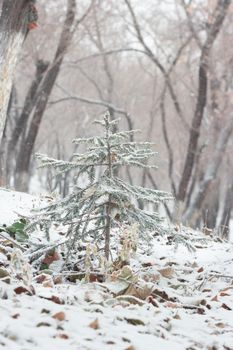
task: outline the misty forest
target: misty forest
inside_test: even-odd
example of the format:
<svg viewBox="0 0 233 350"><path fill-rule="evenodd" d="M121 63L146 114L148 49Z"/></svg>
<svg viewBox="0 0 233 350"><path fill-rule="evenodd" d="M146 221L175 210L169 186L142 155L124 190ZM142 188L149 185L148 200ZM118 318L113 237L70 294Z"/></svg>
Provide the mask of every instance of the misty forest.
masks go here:
<svg viewBox="0 0 233 350"><path fill-rule="evenodd" d="M233 1L226 0L0 0L0 315L0 349L19 350L39 349L114 350L233 350L233 77Z"/></svg>

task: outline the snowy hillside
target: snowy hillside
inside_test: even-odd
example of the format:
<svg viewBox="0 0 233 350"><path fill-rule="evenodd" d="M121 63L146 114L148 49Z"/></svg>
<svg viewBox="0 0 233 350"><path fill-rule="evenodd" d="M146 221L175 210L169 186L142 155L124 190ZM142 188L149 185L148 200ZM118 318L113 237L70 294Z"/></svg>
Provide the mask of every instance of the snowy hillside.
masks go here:
<svg viewBox="0 0 233 350"><path fill-rule="evenodd" d="M33 276L30 284L17 280L17 276L10 278L12 267L4 250L4 244L12 248L4 237L0 238L0 345L0 349L19 350L48 349L133 350L196 350L200 349L213 350L233 350L233 244L188 229L176 228L179 232L196 249L191 252L183 245L176 246L171 237L154 237L150 251L141 247L132 259L130 268L126 266L110 275L106 282L96 281L87 284L74 276L67 281L64 273L41 273ZM0 189L0 225L10 225L18 218L29 215L31 209L40 204L43 200L24 194Z"/></svg>

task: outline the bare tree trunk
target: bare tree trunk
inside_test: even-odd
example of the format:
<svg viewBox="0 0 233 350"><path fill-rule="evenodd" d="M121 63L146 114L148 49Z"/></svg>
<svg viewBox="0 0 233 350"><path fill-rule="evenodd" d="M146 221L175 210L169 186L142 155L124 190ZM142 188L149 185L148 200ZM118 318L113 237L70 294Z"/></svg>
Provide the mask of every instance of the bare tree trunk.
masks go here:
<svg viewBox="0 0 233 350"><path fill-rule="evenodd" d="M216 229L217 225L218 216L220 208L220 181L218 180L213 182L215 183L210 185L206 199L208 199L204 202L208 204L206 206L204 203L201 205L200 212L201 210L200 218L199 222L200 222L206 227L213 230Z"/></svg>
<svg viewBox="0 0 233 350"><path fill-rule="evenodd" d="M229 239L229 234L230 228L229 230L231 215L233 207L233 183L227 188L227 192L225 198L223 211L221 220L220 225L220 231L223 238Z"/></svg>
<svg viewBox="0 0 233 350"><path fill-rule="evenodd" d="M8 152L9 156L12 156L12 152L16 152L16 147L18 143L20 137L26 129L29 118L32 111L33 110L39 87L45 72L49 65L49 63L47 63L42 60L38 60L36 64L36 71L34 80L33 80L26 96L22 112L21 112L20 116L16 122L16 124L10 138L8 146Z"/></svg>
<svg viewBox="0 0 233 350"><path fill-rule="evenodd" d="M0 142L0 186L8 187L7 186L9 181L8 176L8 164L10 163L10 159L7 156L7 123L5 123L4 129L1 141ZM12 88L10 97L7 110L7 118L10 123L12 107L14 98L15 90L16 89Z"/></svg>
<svg viewBox="0 0 233 350"><path fill-rule="evenodd" d="M3 2L0 23L0 141L2 138L7 114L7 110L11 92L14 71L27 31L27 26L28 22L27 13L29 4L29 0L4 0Z"/></svg>
<svg viewBox="0 0 233 350"><path fill-rule="evenodd" d="M192 217L196 208L200 208L203 201L207 193L209 186L213 180L215 178L222 160L222 156L225 150L229 139L233 131L233 117L231 115L230 120L226 126L222 129L219 135L214 153L207 166L204 174L199 182L197 182L191 198L189 207L188 207L183 216L183 221L189 221Z"/></svg>
<svg viewBox="0 0 233 350"><path fill-rule="evenodd" d="M231 2L230 0L218 0L218 2L213 15L214 20L210 27L208 31L207 38L204 45L203 44L200 60L198 79L198 93L196 105L196 109L193 118L192 123L192 127L190 132L189 141L184 167L179 186L179 190L177 195L177 199L184 202L186 195L192 174L196 156L198 146L198 142L200 134L200 130L206 104L207 97L208 73L209 60L210 52L222 25L227 13L229 7Z"/></svg>
<svg viewBox="0 0 233 350"><path fill-rule="evenodd" d="M38 89L38 93L36 97L33 114L31 118L31 121L24 139L21 143L16 166L17 172L15 180L15 188L21 191L28 192L29 180L29 170L31 157L41 122L50 96L61 67L65 54L71 42L74 32L74 27L76 11L76 0L67 0L67 9L66 16L55 56L53 61L48 68L45 74Z"/></svg>

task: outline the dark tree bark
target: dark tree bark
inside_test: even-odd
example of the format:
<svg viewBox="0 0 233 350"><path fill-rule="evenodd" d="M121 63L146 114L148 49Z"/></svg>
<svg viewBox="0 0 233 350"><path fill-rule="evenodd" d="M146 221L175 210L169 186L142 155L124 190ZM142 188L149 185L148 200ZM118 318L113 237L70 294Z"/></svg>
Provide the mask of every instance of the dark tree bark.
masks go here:
<svg viewBox="0 0 233 350"><path fill-rule="evenodd" d="M189 206L186 210L183 215L183 220L188 223L194 215L196 208L200 208L202 203L207 195L209 187L216 177L219 168L222 160L222 156L224 153L228 143L229 139L233 132L233 115L232 115L227 125L223 128L219 134L214 151L212 157L207 165L204 173L203 174L201 179L196 184L194 188L193 193L191 197Z"/></svg>
<svg viewBox="0 0 233 350"><path fill-rule="evenodd" d="M22 140L17 158L16 166L15 189L22 191L27 192L29 183L29 170L31 157L41 122L51 93L60 70L61 65L65 54L71 42L73 34L73 27L75 19L76 9L76 0L68 0L66 16L56 52L53 62L49 66L37 90L37 95L35 98L33 109L33 113L26 135Z"/></svg>
<svg viewBox="0 0 233 350"><path fill-rule="evenodd" d="M48 64L43 62L42 60L39 60L36 65L37 67L34 80L32 82L25 99L23 108L20 114L19 113L15 102L16 100L16 90L13 85L10 100L8 106L7 117L3 136L0 148L0 185L7 187L13 184L14 177L15 173L15 165L18 151L17 147L20 138L22 141L25 135L28 121L31 113L33 109L38 88Z"/></svg>
<svg viewBox="0 0 233 350"><path fill-rule="evenodd" d="M7 114L7 110L11 92L14 70L27 32L28 18L27 14L29 9L30 0L3 0L2 9L0 20L0 141L2 138Z"/></svg>
<svg viewBox="0 0 233 350"><path fill-rule="evenodd" d="M229 7L231 3L231 0L218 0L216 8L213 15L214 19L207 33L207 38L202 48L199 67L198 80L198 92L195 111L192 122L192 126L190 131L188 148L183 171L180 182L177 197L178 201L184 201L186 196L192 173L194 166L197 151L201 125L203 119L206 102L207 98L208 76L209 57L213 45L221 28Z"/></svg>
<svg viewBox="0 0 233 350"><path fill-rule="evenodd" d="M30 162L32 157L32 154L43 116L45 112L47 105L49 99L55 83L59 74L64 57L70 45L76 28L85 18L88 14L92 6L93 0L87 10L81 18L76 21L76 0L67 0L67 8L66 15L59 41L53 62L48 67L38 88L33 110L31 114L30 121L27 131L23 140L21 143L17 158L15 184L16 189L26 192L28 191Z"/></svg>
<svg viewBox="0 0 233 350"><path fill-rule="evenodd" d="M16 124L12 133L10 140L9 139L8 151L9 157L10 155L11 157L12 153L16 151L16 147L18 143L20 137L26 129L27 125L30 115L33 110L38 90L39 87L45 72L49 65L49 63L47 63L42 60L38 60L36 64L36 71L34 80L33 80L26 96L22 112L21 112L20 116L16 122Z"/></svg>

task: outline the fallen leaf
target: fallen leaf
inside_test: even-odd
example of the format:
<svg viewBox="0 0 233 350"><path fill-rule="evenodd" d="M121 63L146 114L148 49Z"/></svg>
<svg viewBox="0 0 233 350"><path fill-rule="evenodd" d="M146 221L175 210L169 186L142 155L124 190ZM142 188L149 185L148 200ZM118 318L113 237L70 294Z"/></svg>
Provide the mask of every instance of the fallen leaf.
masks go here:
<svg viewBox="0 0 233 350"><path fill-rule="evenodd" d="M42 308L41 313L49 314L50 312L51 311L47 309L43 309Z"/></svg>
<svg viewBox="0 0 233 350"><path fill-rule="evenodd" d="M37 283L41 283L45 281L48 277L52 277L51 276L43 273L44 274L41 274L37 276L36 277L35 279Z"/></svg>
<svg viewBox="0 0 233 350"><path fill-rule="evenodd" d="M159 307L159 305L157 301L150 295L149 297L148 295L148 299L147 297L146 301L156 307Z"/></svg>
<svg viewBox="0 0 233 350"><path fill-rule="evenodd" d="M214 325L217 326L219 328L225 328L225 324L221 322L219 322Z"/></svg>
<svg viewBox="0 0 233 350"><path fill-rule="evenodd" d="M100 328L98 319L96 319L90 323L89 326L91 328L96 330Z"/></svg>
<svg viewBox="0 0 233 350"><path fill-rule="evenodd" d="M224 303L220 306L223 308L230 311L233 309L231 308L226 304Z"/></svg>
<svg viewBox="0 0 233 350"><path fill-rule="evenodd" d="M144 286L139 286L135 284L133 284L129 286L129 287L125 292L126 295L131 295L143 300L147 300L145 299L151 294L153 287L153 286L145 284Z"/></svg>
<svg viewBox="0 0 233 350"><path fill-rule="evenodd" d="M217 295L212 298L211 297L211 301L215 301L218 302L218 296Z"/></svg>
<svg viewBox="0 0 233 350"><path fill-rule="evenodd" d="M204 271L204 268L202 267L198 269L197 272L200 273Z"/></svg>
<svg viewBox="0 0 233 350"><path fill-rule="evenodd" d="M145 324L142 320L134 318L124 318L127 322L128 323L135 326L141 325L145 326Z"/></svg>
<svg viewBox="0 0 233 350"><path fill-rule="evenodd" d="M17 318L21 315L19 313L17 313L13 315L12 316L13 319L19 319Z"/></svg>
<svg viewBox="0 0 233 350"><path fill-rule="evenodd" d="M154 265L150 262L144 262L143 264L142 262L142 267L150 267Z"/></svg>
<svg viewBox="0 0 233 350"><path fill-rule="evenodd" d="M170 267L166 267L166 268L159 269L158 272L164 277L169 279L173 277L174 273L174 269Z"/></svg>
<svg viewBox="0 0 233 350"><path fill-rule="evenodd" d="M61 259L58 253L57 252L52 250L51 252L46 253L45 257L42 262L42 264L45 264L49 266L51 264L55 261L57 261Z"/></svg>
<svg viewBox="0 0 233 350"><path fill-rule="evenodd" d="M4 278L9 276L9 272L7 271L8 270L3 267L0 267L0 279Z"/></svg>
<svg viewBox="0 0 233 350"><path fill-rule="evenodd" d="M61 312L56 313L51 317L59 321L64 321L65 319L65 313L61 311Z"/></svg>
<svg viewBox="0 0 233 350"><path fill-rule="evenodd" d="M67 334L63 333L60 333L56 334L55 338L65 339L69 339L69 336Z"/></svg>
<svg viewBox="0 0 233 350"><path fill-rule="evenodd" d="M53 280L54 282L54 284L61 284L63 280L62 277L63 276L55 276Z"/></svg>
<svg viewBox="0 0 233 350"><path fill-rule="evenodd" d="M196 312L201 315L205 314L205 310L202 308L200 307L196 309L197 311Z"/></svg>
<svg viewBox="0 0 233 350"><path fill-rule="evenodd" d="M18 294L22 294L33 295L34 293L35 292L31 289L24 286L18 286L20 287L16 287L14 290L15 293Z"/></svg>
<svg viewBox="0 0 233 350"><path fill-rule="evenodd" d="M46 322L41 322L37 324L36 327L49 327L52 325Z"/></svg>
<svg viewBox="0 0 233 350"><path fill-rule="evenodd" d="M220 294L218 295L223 296L229 296L231 295L225 292L220 292Z"/></svg>
<svg viewBox="0 0 233 350"><path fill-rule="evenodd" d="M64 300L63 302L59 297L55 296L53 296L47 299L57 304L64 304Z"/></svg>
<svg viewBox="0 0 233 350"><path fill-rule="evenodd" d="M132 346L127 347L125 350L136 350L134 346L130 345Z"/></svg>
<svg viewBox="0 0 233 350"><path fill-rule="evenodd" d="M122 337L122 339L125 343L126 342L130 343L130 340L128 338Z"/></svg>
<svg viewBox="0 0 233 350"><path fill-rule="evenodd" d="M154 297L157 298L159 298L157 297L161 298L160 302L168 301L175 302L176 300L176 298L174 297L167 296L169 295L163 290L164 291L156 289L150 294Z"/></svg>
<svg viewBox="0 0 233 350"><path fill-rule="evenodd" d="M53 280L50 278L50 279L43 281L43 284L42 282L43 287L48 288L53 288L54 286Z"/></svg>

